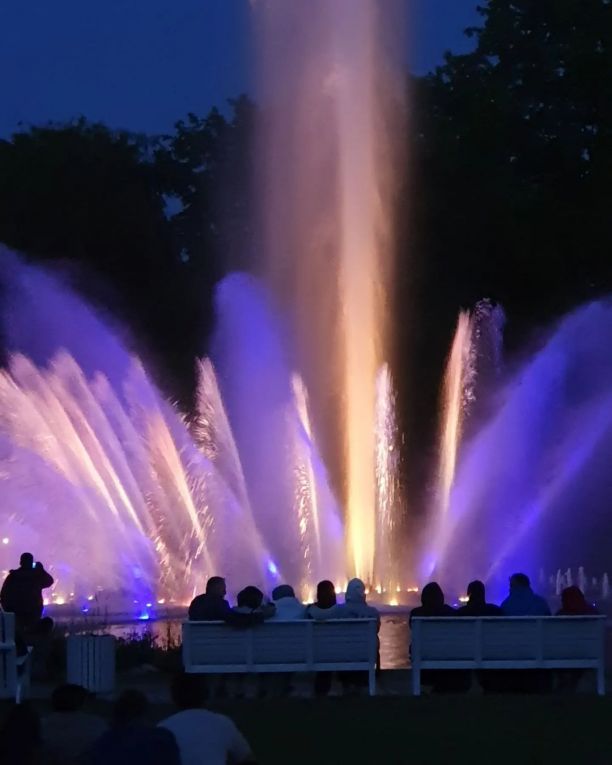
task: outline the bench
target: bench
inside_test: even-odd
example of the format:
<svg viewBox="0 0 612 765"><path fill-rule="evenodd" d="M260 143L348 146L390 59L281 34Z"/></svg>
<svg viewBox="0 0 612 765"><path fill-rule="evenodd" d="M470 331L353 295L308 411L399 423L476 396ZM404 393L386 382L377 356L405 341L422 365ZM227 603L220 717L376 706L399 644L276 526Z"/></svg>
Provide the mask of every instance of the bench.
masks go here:
<svg viewBox="0 0 612 765"><path fill-rule="evenodd" d="M185 671L189 673L222 674L229 673L258 673L346 671L364 670L369 672L369 694L375 695L375 674L378 648L377 633L377 620L373 619L310 621L308 620L284 621L269 621L255 627L242 630L231 627L222 622L184 622L182 626L182 654Z"/></svg>
<svg viewBox="0 0 612 765"><path fill-rule="evenodd" d="M29 649L26 656L17 656L15 640L15 617L13 613L0 611L0 699L14 699L18 704L29 691L31 662Z"/></svg>
<svg viewBox="0 0 612 765"><path fill-rule="evenodd" d="M592 669L596 671L598 694L603 695L605 691L604 658L605 616L529 616L503 617L420 617L412 619L412 687L414 696L420 695L421 685L420 674L422 670L465 669Z"/></svg>

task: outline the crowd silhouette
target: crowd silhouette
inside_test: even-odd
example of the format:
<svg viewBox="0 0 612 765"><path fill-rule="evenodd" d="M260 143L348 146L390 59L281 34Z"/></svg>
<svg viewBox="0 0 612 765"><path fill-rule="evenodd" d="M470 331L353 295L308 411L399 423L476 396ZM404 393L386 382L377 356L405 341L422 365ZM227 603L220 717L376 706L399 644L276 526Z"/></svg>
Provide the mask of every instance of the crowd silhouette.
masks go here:
<svg viewBox="0 0 612 765"><path fill-rule="evenodd" d="M60 685L51 696L52 712L41 719L35 707L26 702L10 707L0 734L0 763L95 765L112 762L116 765L138 762L195 765L206 751L206 762L254 763L251 747L230 719L203 708L204 697L211 689L210 678L180 673L172 681L171 693L177 711L154 726L151 721L147 698L139 690L126 690L114 701L112 723L86 710L90 697L86 690L76 685ZM238 592L235 606L229 604L225 579L217 575L208 579L204 593L194 597L187 612L190 621L221 621L236 629L256 628L266 621L353 619L374 619L380 628L380 612L367 601L367 588L360 579L349 580L343 603L338 603L334 583L326 579L318 583L315 602L304 606L288 583L275 587L269 600L257 586L248 586ZM475 579L467 585L467 601L457 609L446 603L443 591L438 582L430 582L421 589L421 605L411 610L409 621L417 617L453 617L548 616L552 613L546 600L533 591L529 578L521 572L510 576L508 595L500 605L487 602L484 582ZM42 590L53 585L53 578L30 553L22 553L19 567L9 572L0 591L1 609L15 613L16 640L25 650L52 629L53 623L44 617ZM551 674L537 671L505 672L490 671L476 673L484 692L514 691L527 692L548 690ZM467 671L424 671L422 681L441 693L465 691L470 683ZM569 586L561 594L560 616L585 616L599 613L578 587ZM367 672L337 672L343 694L360 693L367 684ZM318 672L314 679L314 697L329 695L334 678L334 672ZM574 691L582 670L565 670L558 673L560 688ZM281 675L281 693L291 691L291 674ZM217 678L218 696L226 693L225 678ZM265 696L266 677L262 685ZM233 678L240 685L242 678Z"/></svg>

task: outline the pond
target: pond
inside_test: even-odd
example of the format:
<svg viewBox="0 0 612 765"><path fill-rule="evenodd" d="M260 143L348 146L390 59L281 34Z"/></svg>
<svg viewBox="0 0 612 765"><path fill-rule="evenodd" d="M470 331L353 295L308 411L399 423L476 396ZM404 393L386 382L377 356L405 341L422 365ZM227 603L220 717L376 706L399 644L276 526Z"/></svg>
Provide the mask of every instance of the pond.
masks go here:
<svg viewBox="0 0 612 765"><path fill-rule="evenodd" d="M407 613L399 612L381 615L380 643L381 665L383 669L399 669L408 667L408 654L409 636L408 617ZM110 625L107 630L117 637L141 636L146 633L150 633L161 647L180 643L181 631L181 619L163 619L161 620L141 621Z"/></svg>

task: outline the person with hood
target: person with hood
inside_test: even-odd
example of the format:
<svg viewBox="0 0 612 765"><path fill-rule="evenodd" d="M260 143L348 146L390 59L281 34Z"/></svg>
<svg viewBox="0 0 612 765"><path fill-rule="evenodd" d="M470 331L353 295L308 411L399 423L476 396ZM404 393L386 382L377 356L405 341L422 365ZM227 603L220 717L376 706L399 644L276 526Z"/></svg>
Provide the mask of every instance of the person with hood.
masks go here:
<svg viewBox="0 0 612 765"><path fill-rule="evenodd" d="M228 602L225 598L226 594L226 583L224 578L219 576L213 576L207 580L205 593L197 596L193 599L189 607L188 617L190 621L224 621L231 610Z"/></svg>
<svg viewBox="0 0 612 765"><path fill-rule="evenodd" d="M55 580L44 568L41 562L34 563L34 558L31 553L26 552L21 555L19 568L11 570L4 581L0 594L0 604L4 611L15 613L16 628L20 631L35 631L40 625L43 612L43 601L42 590L51 587Z"/></svg>
<svg viewBox="0 0 612 765"><path fill-rule="evenodd" d="M366 590L364 582L357 578L348 581L344 604L337 607L337 614L335 618L344 619L377 619L377 632L380 628L380 615L377 609L366 602ZM352 693L358 693L367 686L368 676L367 671L350 671L338 673L345 692ZM380 670L380 654L377 650L377 670Z"/></svg>
<svg viewBox="0 0 612 765"><path fill-rule="evenodd" d="M269 619L273 621L284 621L301 620L305 618L305 607L296 597L293 589L290 585L284 584L276 587L272 592L272 600L276 609L274 614Z"/></svg>
<svg viewBox="0 0 612 765"><path fill-rule="evenodd" d="M583 593L577 586L571 586L564 589L561 594L562 607L558 610L556 615L563 616L573 616L596 615L599 613L595 607L587 602Z"/></svg>
<svg viewBox="0 0 612 765"><path fill-rule="evenodd" d="M485 586L483 582L479 580L475 580L470 582L467 588L468 602L456 612L458 616L497 616L502 615L502 609L498 606L494 604L486 602L485 590Z"/></svg>
<svg viewBox="0 0 612 765"><path fill-rule="evenodd" d="M424 586L421 592L421 606L413 609L410 614L409 621L411 624L414 617L454 616L457 612L450 606L445 603L444 594L440 586L437 582L430 582Z"/></svg>
<svg viewBox="0 0 612 765"><path fill-rule="evenodd" d="M328 580L323 580L317 584L317 597L316 602L306 607L306 618L320 621L338 618L338 609L335 588L334 584ZM334 673L332 672L319 672L315 673L314 692L316 697L323 697L328 695L331 689Z"/></svg>
<svg viewBox="0 0 612 765"><path fill-rule="evenodd" d="M511 576L509 581L510 587L510 592L507 598L503 602L501 606L504 615L509 616L551 616L550 607L544 598L534 593L532 589L528 576L522 573L516 573Z"/></svg>
<svg viewBox="0 0 612 765"><path fill-rule="evenodd" d="M335 618L352 619L377 619L379 627L380 625L380 615L377 609L366 602L366 590L364 582L357 578L349 580L346 591L344 604L338 606Z"/></svg>

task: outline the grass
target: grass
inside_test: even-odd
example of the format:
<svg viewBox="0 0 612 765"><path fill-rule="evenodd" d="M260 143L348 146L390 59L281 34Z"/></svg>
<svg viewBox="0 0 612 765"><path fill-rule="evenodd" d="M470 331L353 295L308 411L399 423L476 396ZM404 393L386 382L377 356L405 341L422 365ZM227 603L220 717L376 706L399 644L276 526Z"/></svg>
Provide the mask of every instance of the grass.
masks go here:
<svg viewBox="0 0 612 765"><path fill-rule="evenodd" d="M277 699L231 701L215 704L215 709L231 716L251 743L260 765L341 765L382 764L387 765L451 763L510 763L514 765L558 763L587 764L612 763L612 697L574 696L460 696L412 698L332 698L323 700ZM172 713L170 705L158 704L151 708L156 721ZM92 710L107 716L111 710L108 702L95 701Z"/></svg>

